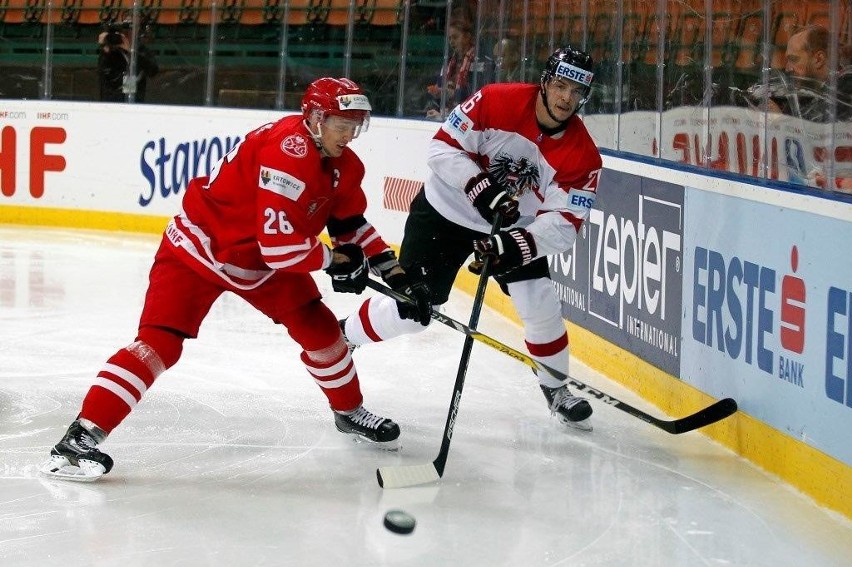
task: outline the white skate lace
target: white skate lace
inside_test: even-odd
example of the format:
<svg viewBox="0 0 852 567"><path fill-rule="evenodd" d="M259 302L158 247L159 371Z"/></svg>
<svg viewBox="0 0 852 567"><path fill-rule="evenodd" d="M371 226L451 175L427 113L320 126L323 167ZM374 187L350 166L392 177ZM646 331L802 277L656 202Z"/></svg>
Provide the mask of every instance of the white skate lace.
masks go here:
<svg viewBox="0 0 852 567"><path fill-rule="evenodd" d="M360 425L369 429L377 429L378 427L384 419L384 418L373 414L361 406L353 413L347 416L351 420L358 425Z"/></svg>
<svg viewBox="0 0 852 567"><path fill-rule="evenodd" d="M554 394L553 401L550 408L552 413L556 413L559 408L569 409L578 403L581 399L570 394L567 388L561 387Z"/></svg>

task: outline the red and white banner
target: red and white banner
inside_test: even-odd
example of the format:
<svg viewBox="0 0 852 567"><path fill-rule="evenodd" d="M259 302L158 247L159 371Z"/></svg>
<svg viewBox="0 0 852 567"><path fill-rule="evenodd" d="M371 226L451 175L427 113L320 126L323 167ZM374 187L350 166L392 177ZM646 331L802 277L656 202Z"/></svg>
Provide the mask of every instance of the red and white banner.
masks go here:
<svg viewBox="0 0 852 567"><path fill-rule="evenodd" d="M414 198L423 185L423 181L417 180L406 179L395 177L385 177L383 187L383 206L387 209L399 211L407 213Z"/></svg>

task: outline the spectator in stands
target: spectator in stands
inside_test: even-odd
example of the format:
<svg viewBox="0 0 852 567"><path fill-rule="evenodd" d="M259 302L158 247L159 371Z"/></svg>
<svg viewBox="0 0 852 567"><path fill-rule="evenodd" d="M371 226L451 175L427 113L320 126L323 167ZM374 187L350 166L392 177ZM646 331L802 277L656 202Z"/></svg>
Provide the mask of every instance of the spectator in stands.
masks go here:
<svg viewBox="0 0 852 567"><path fill-rule="evenodd" d="M159 71L158 65L151 51L140 40L136 45L136 70L135 77L130 77L131 49L131 32L129 23L120 25L110 25L107 31L101 33L98 38L98 72L100 88L100 100L106 102L124 102L128 100L128 95L133 94L132 101L145 102L147 78L155 76Z"/></svg>
<svg viewBox="0 0 852 567"><path fill-rule="evenodd" d="M830 91L829 77L830 71L829 52L830 32L822 25L809 25L796 32L789 38L786 50L786 61L785 70L792 78L796 91L801 118L817 122L827 122L831 120L830 112L832 95ZM852 121L852 71L847 66L844 70L845 47L838 49L838 66L836 104L836 119L840 121Z"/></svg>
<svg viewBox="0 0 852 567"><path fill-rule="evenodd" d="M455 19L449 23L448 40L451 52L447 65L442 71L435 82L427 87L428 99L426 111L426 117L435 120L442 120L447 113L447 109L452 108L467 98L471 93L471 76L475 54L475 44L472 24L467 19ZM446 102L442 113L441 105L442 89L446 85Z"/></svg>
<svg viewBox="0 0 852 567"><path fill-rule="evenodd" d="M529 82L522 74L521 57L519 48L516 40L512 38L505 38L496 43L493 49L494 65L494 82Z"/></svg>

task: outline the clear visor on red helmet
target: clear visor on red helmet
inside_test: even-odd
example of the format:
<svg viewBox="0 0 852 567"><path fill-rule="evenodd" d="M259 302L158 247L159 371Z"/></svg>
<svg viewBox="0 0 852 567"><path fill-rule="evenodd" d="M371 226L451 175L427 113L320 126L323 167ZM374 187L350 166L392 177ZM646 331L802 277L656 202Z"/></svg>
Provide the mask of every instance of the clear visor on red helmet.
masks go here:
<svg viewBox="0 0 852 567"><path fill-rule="evenodd" d="M318 115L318 123L321 125L327 122L330 117L340 117L343 121L331 121L338 123L334 126L343 126L347 125L354 126L354 132L353 137L357 137L360 133L364 132L368 129L370 116L371 106L368 97L362 94L346 94L337 96L334 99L336 103L336 108L334 107L323 110L318 109L315 111Z"/></svg>

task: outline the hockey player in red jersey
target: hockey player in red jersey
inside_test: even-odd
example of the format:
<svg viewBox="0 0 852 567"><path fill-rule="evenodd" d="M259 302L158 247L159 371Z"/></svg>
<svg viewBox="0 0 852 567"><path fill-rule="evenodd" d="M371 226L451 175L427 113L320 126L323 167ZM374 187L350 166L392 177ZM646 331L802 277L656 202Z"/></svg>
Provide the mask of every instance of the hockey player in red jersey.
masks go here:
<svg viewBox="0 0 852 567"><path fill-rule="evenodd" d="M423 189L412 202L401 245L400 262L409 273L422 273L435 305L446 303L455 277L472 252L494 257L492 274L511 298L524 327L526 345L532 357L551 367L569 369L569 342L561 312L561 305L550 279L546 256L570 251L595 199L602 160L577 111L588 98L593 77L591 56L568 46L557 49L548 59L538 85L516 83L487 85L455 108L431 141L428 156L429 173ZM369 298L358 311L341 323L349 344L356 346L388 339L424 329L424 325L399 317L393 301L383 296ZM571 395L564 383L545 373L539 373L539 382L551 411L565 424L589 431L592 409L587 400ZM504 231L488 236L496 212L502 213Z"/></svg>
<svg viewBox="0 0 852 567"><path fill-rule="evenodd" d="M311 272L325 269L335 291L362 293L371 269L392 287L416 299L417 307L400 306L400 314L422 320L431 308L419 282L410 282L394 253L364 216L367 202L361 186L365 166L347 145L369 125L370 103L357 84L347 79L321 78L310 84L302 100L302 115L290 116L252 131L213 168L209 175L191 180L180 211L169 223L151 269L150 281L135 341L114 354L104 365L84 399L79 414L42 469L45 474L75 480L93 480L112 469L112 459L97 447L131 411L160 374L178 362L185 339L195 337L213 302L225 291L233 292L285 329L302 348L301 361L328 399L338 430L389 449L396 448L400 430L394 421L373 414L363 407L358 375L335 316L322 301ZM326 246L317 237L327 228L333 248Z"/></svg>

